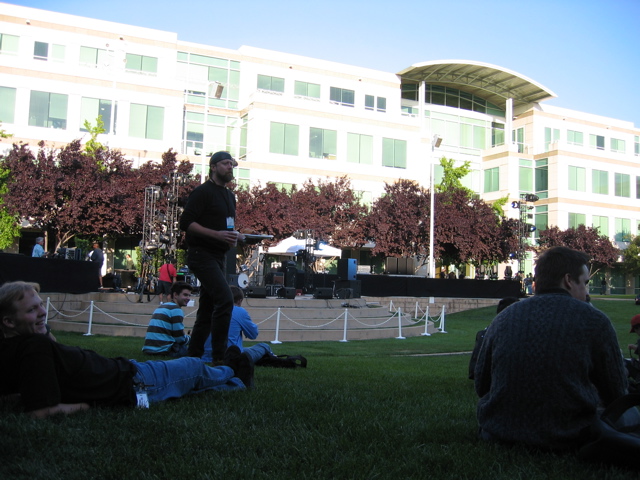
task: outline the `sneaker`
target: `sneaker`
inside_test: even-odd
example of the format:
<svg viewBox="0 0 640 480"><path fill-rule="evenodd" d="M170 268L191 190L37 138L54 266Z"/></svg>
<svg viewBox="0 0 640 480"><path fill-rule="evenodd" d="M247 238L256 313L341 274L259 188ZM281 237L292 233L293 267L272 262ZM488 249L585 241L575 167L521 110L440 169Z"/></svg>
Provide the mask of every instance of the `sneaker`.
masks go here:
<svg viewBox="0 0 640 480"><path fill-rule="evenodd" d="M233 369L235 376L240 379L247 388L250 389L254 387L254 366L249 356L245 353L241 353L240 348L234 345L234 346L229 347L225 353L224 360L226 365Z"/></svg>

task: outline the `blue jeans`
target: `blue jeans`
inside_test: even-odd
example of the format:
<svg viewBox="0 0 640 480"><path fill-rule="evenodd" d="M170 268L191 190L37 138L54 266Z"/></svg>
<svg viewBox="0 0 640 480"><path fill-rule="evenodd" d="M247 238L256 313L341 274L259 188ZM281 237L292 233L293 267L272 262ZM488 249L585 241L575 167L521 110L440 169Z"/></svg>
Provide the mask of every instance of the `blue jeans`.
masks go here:
<svg viewBox="0 0 640 480"><path fill-rule="evenodd" d="M233 298L225 274L225 254L215 255L208 251L198 247L188 249L187 263L201 283L199 305L188 350L191 357L201 357L204 352L204 344L210 334L213 353L213 360L222 360L227 346L228 333L233 307Z"/></svg>
<svg viewBox="0 0 640 480"><path fill-rule="evenodd" d="M250 357L253 364L254 364L259 360L266 355L274 355L269 345L265 343L258 343L258 344L248 347L242 349L243 353L245 353Z"/></svg>
<svg viewBox="0 0 640 480"><path fill-rule="evenodd" d="M242 390L246 388L241 380L235 377L232 369L226 366L212 367L205 365L200 359L191 357L183 357L178 359L162 361L153 360L142 362L131 360L138 372L133 377L134 385L144 385L150 404L167 400L173 398L179 398L191 394L199 393L211 390L224 391Z"/></svg>

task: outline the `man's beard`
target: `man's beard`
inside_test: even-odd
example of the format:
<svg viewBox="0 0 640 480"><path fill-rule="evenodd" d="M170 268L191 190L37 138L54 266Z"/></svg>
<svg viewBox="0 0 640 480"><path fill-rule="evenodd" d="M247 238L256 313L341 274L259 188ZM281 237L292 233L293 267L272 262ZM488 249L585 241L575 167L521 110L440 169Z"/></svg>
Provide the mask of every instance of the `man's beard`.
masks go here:
<svg viewBox="0 0 640 480"><path fill-rule="evenodd" d="M216 171L216 176L221 182L225 183L225 184L230 182L234 179L233 172L230 172L224 175L217 172Z"/></svg>

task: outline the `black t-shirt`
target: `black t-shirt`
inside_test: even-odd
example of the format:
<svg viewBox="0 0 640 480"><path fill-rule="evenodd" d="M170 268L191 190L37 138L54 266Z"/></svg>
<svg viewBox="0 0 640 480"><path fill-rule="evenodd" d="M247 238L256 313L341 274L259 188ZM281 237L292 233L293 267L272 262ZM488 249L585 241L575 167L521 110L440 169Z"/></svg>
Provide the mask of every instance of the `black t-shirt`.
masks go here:
<svg viewBox="0 0 640 480"><path fill-rule="evenodd" d="M137 403L132 380L136 371L134 365L125 358L106 358L90 350L63 345L55 342L45 335L36 334L9 338L0 340L0 395L5 395L19 393L26 412L53 406L62 403L87 403L93 406L133 406Z"/></svg>
<svg viewBox="0 0 640 480"><path fill-rule="evenodd" d="M218 185L210 180L192 190L180 220L180 228L186 232L191 222L196 222L202 226L216 231L227 230L227 217L235 218L236 199L234 195L228 188ZM230 247L227 243L201 237L187 232L186 240L189 247L200 247L213 252L226 252Z"/></svg>

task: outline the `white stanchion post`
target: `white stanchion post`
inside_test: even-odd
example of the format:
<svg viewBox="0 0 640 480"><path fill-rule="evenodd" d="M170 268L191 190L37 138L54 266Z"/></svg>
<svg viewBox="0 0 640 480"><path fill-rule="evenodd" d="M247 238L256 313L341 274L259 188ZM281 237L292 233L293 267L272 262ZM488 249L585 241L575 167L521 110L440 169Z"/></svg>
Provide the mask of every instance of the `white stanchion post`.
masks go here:
<svg viewBox="0 0 640 480"><path fill-rule="evenodd" d="M418 313L419 305L417 301L416 302L415 309L415 313L414 318L418 319L419 317L418 318Z"/></svg>
<svg viewBox="0 0 640 480"><path fill-rule="evenodd" d="M390 300L389 308L389 312L393 312L393 302L394 301Z"/></svg>
<svg viewBox="0 0 640 480"><path fill-rule="evenodd" d="M275 344L281 344L282 342L278 340L279 332L280 320L281 312L281 308L279 307L277 311L276 324L276 326L275 339L270 343Z"/></svg>
<svg viewBox="0 0 640 480"><path fill-rule="evenodd" d="M49 312L50 304L50 297L47 297L46 309L46 313L45 322L48 323Z"/></svg>
<svg viewBox="0 0 640 480"><path fill-rule="evenodd" d="M440 331L442 333L447 333L445 329L445 306L444 304L442 310L441 314Z"/></svg>
<svg viewBox="0 0 640 480"><path fill-rule="evenodd" d="M90 303L89 321L87 334L86 332L84 335L86 336L90 336L92 335L91 331L92 325L92 321L93 313L94 303L93 299Z"/></svg>
<svg viewBox="0 0 640 480"><path fill-rule="evenodd" d="M426 308L425 325L425 331L420 335L425 336L431 336L431 335L428 331L429 313L429 306L428 304Z"/></svg>
<svg viewBox="0 0 640 480"><path fill-rule="evenodd" d="M348 309L345 309L344 316L344 320L343 339L339 341L342 342L348 342L347 337L347 329L348 313Z"/></svg>
<svg viewBox="0 0 640 480"><path fill-rule="evenodd" d="M395 338L397 339L404 339L407 337L403 337L402 334L402 308L398 308L398 312L397 310L398 316L398 324L399 336Z"/></svg>

